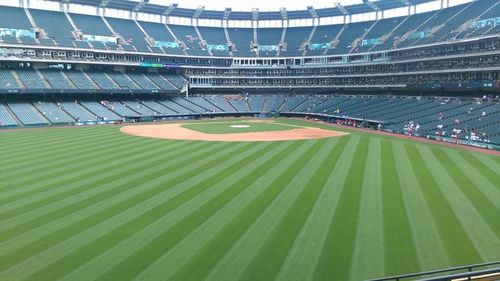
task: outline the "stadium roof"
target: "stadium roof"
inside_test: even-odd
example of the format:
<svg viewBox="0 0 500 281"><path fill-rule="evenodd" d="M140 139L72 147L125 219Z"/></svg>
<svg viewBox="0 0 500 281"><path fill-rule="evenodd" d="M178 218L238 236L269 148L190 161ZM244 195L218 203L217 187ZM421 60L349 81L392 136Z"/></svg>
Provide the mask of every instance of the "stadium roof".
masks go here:
<svg viewBox="0 0 500 281"><path fill-rule="evenodd" d="M337 3L331 7L314 9L315 13L311 13L311 6L304 10L294 10L286 11L285 16L283 12L279 10L273 11L259 11L257 8L252 11L235 11L230 7L218 10L211 10L201 7L197 9L182 7L175 3L168 5L162 5L151 3L153 1L147 0L52 0L49 1L77 4L100 7L139 12L189 18L241 20L250 20L254 19L265 20L280 20L285 17L288 19L300 19L316 17L322 17L341 16L345 14L357 14L373 12L377 10L387 10L430 2L435 0L380 0L376 1L364 0L361 3L343 6Z"/></svg>

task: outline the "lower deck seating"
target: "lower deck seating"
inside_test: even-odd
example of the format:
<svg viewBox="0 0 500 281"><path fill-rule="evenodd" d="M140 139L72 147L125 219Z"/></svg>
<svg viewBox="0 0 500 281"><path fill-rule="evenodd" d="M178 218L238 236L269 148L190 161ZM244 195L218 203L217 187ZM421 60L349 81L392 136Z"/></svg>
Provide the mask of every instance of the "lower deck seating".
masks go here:
<svg viewBox="0 0 500 281"><path fill-rule="evenodd" d="M0 104L0 127L16 126L19 125L15 120L13 116L9 113L6 107L2 104Z"/></svg>
<svg viewBox="0 0 500 281"><path fill-rule="evenodd" d="M288 96L283 94L267 95L228 95L216 94L190 97L173 97L160 99L144 96L139 99L114 97L113 101L102 100L60 101L43 100L39 102L9 101L0 105L0 126L38 125L77 122L122 120L124 116L186 115L203 113L242 112L256 111L261 112L278 111L282 112L315 113L327 114L336 117L383 121L385 129L402 132L409 123L418 124L418 133L432 135L439 133L449 134L454 130L462 130L462 138L478 138L500 144L500 102L496 100L484 100L480 98L428 97L407 96L361 95L306 95Z"/></svg>
<svg viewBox="0 0 500 281"><path fill-rule="evenodd" d="M55 104L51 102L39 101L32 104L41 112L44 117L48 119L51 123L56 124L65 124L75 121L72 117L67 114L62 108L60 102L59 104Z"/></svg>
<svg viewBox="0 0 500 281"><path fill-rule="evenodd" d="M9 102L8 105L12 111L17 117L24 125L38 125L49 124L48 120L43 117L30 103L24 102Z"/></svg>

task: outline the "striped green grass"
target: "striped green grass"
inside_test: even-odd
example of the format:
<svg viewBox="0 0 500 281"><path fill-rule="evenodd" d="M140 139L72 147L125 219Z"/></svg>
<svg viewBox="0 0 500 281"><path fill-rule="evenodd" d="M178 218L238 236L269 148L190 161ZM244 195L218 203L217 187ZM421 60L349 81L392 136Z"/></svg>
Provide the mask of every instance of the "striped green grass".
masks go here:
<svg viewBox="0 0 500 281"><path fill-rule="evenodd" d="M211 134L217 134L240 133L258 132L273 131L279 131L290 130L298 127L289 125L277 123L252 122L242 121L224 122L220 121L221 122L206 123L208 122L196 123L187 123L182 125L182 127L204 133ZM246 126L244 127L231 127L233 126Z"/></svg>
<svg viewBox="0 0 500 281"><path fill-rule="evenodd" d="M22 131L0 132L0 280L357 280L496 260L500 257L500 157L358 132L338 138L280 142L208 142L159 140L123 135L116 126L78 128L56 128ZM251 123L240 120L203 124L184 124L189 128L209 133L243 132L238 128L230 128L229 124L249 124L252 131L287 130L299 126L331 127L294 120L279 119L274 123Z"/></svg>

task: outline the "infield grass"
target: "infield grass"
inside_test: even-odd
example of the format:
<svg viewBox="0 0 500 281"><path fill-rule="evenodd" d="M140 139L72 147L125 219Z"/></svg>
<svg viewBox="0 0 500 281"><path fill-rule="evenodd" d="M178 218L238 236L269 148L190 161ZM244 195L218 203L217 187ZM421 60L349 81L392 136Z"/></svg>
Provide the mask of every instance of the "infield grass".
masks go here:
<svg viewBox="0 0 500 281"><path fill-rule="evenodd" d="M356 280L435 269L500 259L500 157L429 144L342 129L351 133L342 137L311 140L278 142L209 142L165 140L135 137L123 134L114 126L79 128L56 128L0 132L0 280L349 280ZM185 123L184 127L208 133L221 133L290 130L296 126L332 128L324 125L307 123L299 120L278 119L275 123L256 123L239 120L203 124ZM250 125L250 128L230 128L236 124Z"/></svg>
<svg viewBox="0 0 500 281"><path fill-rule="evenodd" d="M228 122L218 121L220 122L206 123L187 123L182 125L182 127L204 133L211 134L217 134L240 133L257 132L280 131L289 130L294 129L300 126L293 126L279 123L255 122L240 121Z"/></svg>

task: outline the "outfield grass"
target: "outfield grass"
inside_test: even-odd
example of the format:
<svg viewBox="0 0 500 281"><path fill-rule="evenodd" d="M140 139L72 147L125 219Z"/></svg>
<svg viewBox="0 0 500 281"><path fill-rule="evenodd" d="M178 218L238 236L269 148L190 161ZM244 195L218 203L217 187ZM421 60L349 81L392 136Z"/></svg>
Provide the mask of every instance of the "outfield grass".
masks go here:
<svg viewBox="0 0 500 281"><path fill-rule="evenodd" d="M0 132L0 280L338 280L357 280L496 260L500 260L500 157L384 136L355 132L339 138L278 142L209 142L162 140L129 136L121 133L118 127L59 128L25 131ZM294 120L278 120L283 127L304 126L330 127ZM226 125L206 125L213 133ZM266 126L279 124L251 123Z"/></svg>
<svg viewBox="0 0 500 281"><path fill-rule="evenodd" d="M240 121L226 122L218 121L220 122L206 123L187 123L182 125L182 127L204 133L211 134L217 134L240 133L256 132L273 131L279 131L290 130L298 127L284 124L276 123L264 123L254 122ZM233 126L249 126L247 127L231 127Z"/></svg>

